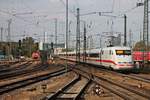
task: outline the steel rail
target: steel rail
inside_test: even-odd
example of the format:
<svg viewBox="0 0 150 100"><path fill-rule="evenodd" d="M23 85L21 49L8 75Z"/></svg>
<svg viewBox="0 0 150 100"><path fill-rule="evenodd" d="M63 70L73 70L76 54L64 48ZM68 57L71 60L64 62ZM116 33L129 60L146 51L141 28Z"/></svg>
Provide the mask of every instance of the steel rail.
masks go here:
<svg viewBox="0 0 150 100"><path fill-rule="evenodd" d="M144 78L139 76L133 75L128 75L124 74L114 71L109 70L105 68L102 66L97 67L99 66L97 65L85 63L83 63L81 64L92 65L89 67L95 67L100 69L100 71L106 71L104 72L108 71L106 72L118 75L125 77L126 77L140 81L147 82L145 83L150 83L150 79Z"/></svg>
<svg viewBox="0 0 150 100"><path fill-rule="evenodd" d="M38 76L32 77L26 79L20 80L16 82L11 83L6 85L0 86L0 95L13 90L26 86L40 81L48 79L52 77L58 76L65 73L66 72L65 69L60 69L60 70L53 72Z"/></svg>
<svg viewBox="0 0 150 100"><path fill-rule="evenodd" d="M150 78L138 75L134 74L130 74L130 76L138 79L139 80L143 80L145 82L150 83Z"/></svg>
<svg viewBox="0 0 150 100"><path fill-rule="evenodd" d="M64 93L65 90L66 91L66 90L69 91L67 89L70 89L68 88L74 85L79 81L82 79L80 77L82 76L78 75L78 76L68 83L59 89L53 94L51 94L47 96L44 98L42 99L45 100L53 100L58 99L69 100L67 99L72 100L80 100L81 98L81 96L87 87L91 82L91 80L89 80L86 82L87 83L83 85L85 86L82 86L79 92L75 93L75 94L77 94L73 97L69 97L71 98L66 97L68 98L63 97L59 97L59 95ZM74 93L70 93L70 91L69 94L74 94ZM66 92L65 91L65 94L66 94Z"/></svg>
<svg viewBox="0 0 150 100"><path fill-rule="evenodd" d="M88 81L78 94L77 93L76 98L75 96L73 100L80 100L82 98L80 98L83 93L88 86L92 81L90 78Z"/></svg>
<svg viewBox="0 0 150 100"><path fill-rule="evenodd" d="M59 89L53 94L51 94L47 96L44 98L42 99L45 100L53 100L57 98L60 93L61 95L62 91L66 90L66 89L74 84L78 81L80 80L80 75L79 75L76 77L71 81L64 86Z"/></svg>
<svg viewBox="0 0 150 100"><path fill-rule="evenodd" d="M131 97L130 97L127 95L123 93L116 91L113 90L115 89L111 89L106 86L105 86L100 83L98 83L100 82L94 79L100 79L101 81L105 81L109 83L110 83L110 86L112 84L124 89L125 89L131 92L136 94L145 98L148 98L149 100L150 96L149 94L146 94L140 91L138 91L130 87L117 83L102 77L99 77L87 72L80 69L76 69L75 67L77 73L78 73L86 77L87 77L87 75L89 75L93 77L92 81L93 80L95 82L96 82L101 85L105 88L109 89L114 93L124 98L125 99L129 99L127 100L131 99L132 100ZM77 71L82 71L80 73ZM73 71L75 71L74 68ZM84 75L85 73L86 75Z"/></svg>
<svg viewBox="0 0 150 100"><path fill-rule="evenodd" d="M20 69L14 70L14 71L10 71L0 74L0 79L2 80L3 79L11 78L12 77L18 76L29 72L32 72L40 69L40 67L34 69L28 70L26 68L27 66L29 66L30 64L23 65L24 67ZM24 69L25 68L25 69Z"/></svg>
<svg viewBox="0 0 150 100"><path fill-rule="evenodd" d="M11 71L16 70L18 70L26 68L27 65L28 67L29 63L24 63L26 64L18 65L22 67L17 67L13 68L15 67L11 68L7 68L3 69L0 70L0 74L2 77L4 75L1 75L2 74L4 74Z"/></svg>

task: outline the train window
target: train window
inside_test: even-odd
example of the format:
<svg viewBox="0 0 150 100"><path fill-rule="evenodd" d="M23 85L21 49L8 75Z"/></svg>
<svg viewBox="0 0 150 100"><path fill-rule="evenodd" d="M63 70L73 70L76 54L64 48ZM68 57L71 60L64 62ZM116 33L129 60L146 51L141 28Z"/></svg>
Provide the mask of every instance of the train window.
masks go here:
<svg viewBox="0 0 150 100"><path fill-rule="evenodd" d="M99 57L99 54L97 53L93 53L88 55L91 57Z"/></svg>
<svg viewBox="0 0 150 100"><path fill-rule="evenodd" d="M119 55L123 55L123 50L116 50L116 54Z"/></svg>
<svg viewBox="0 0 150 100"><path fill-rule="evenodd" d="M131 50L124 50L124 54L127 55L131 55Z"/></svg>
<svg viewBox="0 0 150 100"><path fill-rule="evenodd" d="M131 50L116 50L116 55L131 55Z"/></svg>

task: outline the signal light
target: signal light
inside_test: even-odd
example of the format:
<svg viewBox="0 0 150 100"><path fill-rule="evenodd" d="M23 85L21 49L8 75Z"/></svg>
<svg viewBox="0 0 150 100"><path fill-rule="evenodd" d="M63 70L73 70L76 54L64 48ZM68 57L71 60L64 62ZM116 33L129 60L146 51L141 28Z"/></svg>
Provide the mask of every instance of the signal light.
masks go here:
<svg viewBox="0 0 150 100"><path fill-rule="evenodd" d="M19 40L19 47L21 47L21 40Z"/></svg>

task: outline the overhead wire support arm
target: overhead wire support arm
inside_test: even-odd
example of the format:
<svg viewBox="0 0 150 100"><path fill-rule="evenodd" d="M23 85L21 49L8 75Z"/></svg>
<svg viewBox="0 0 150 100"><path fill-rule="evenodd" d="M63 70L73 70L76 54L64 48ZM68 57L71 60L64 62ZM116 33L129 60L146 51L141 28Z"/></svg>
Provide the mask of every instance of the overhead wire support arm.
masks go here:
<svg viewBox="0 0 150 100"><path fill-rule="evenodd" d="M80 14L80 16L92 15L95 14L99 14L99 16L100 16L105 13L113 13L111 12L88 12L90 13Z"/></svg>
<svg viewBox="0 0 150 100"><path fill-rule="evenodd" d="M67 0L65 5L65 2L62 0L58 0L66 7L67 7L69 13L70 11L71 15L72 13L74 17L75 16L76 18L76 16L75 12L74 12L66 6L68 6Z"/></svg>
<svg viewBox="0 0 150 100"><path fill-rule="evenodd" d="M30 12L25 13L27 12L21 13L15 13L17 14L6 11L0 10L0 12L10 15L13 17L17 18L24 21L25 22L30 23L32 25L37 26L37 23L34 23L30 21L23 18L24 17L18 16L21 15L32 14L34 13Z"/></svg>
<svg viewBox="0 0 150 100"><path fill-rule="evenodd" d="M22 13L18 13L12 14L13 16L20 15L29 15L34 13L32 12L26 12Z"/></svg>

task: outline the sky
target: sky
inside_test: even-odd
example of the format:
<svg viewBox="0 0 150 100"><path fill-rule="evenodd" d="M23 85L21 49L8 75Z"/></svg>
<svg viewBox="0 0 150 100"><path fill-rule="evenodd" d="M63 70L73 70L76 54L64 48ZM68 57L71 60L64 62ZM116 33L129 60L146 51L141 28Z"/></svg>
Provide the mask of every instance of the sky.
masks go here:
<svg viewBox="0 0 150 100"><path fill-rule="evenodd" d="M65 28L65 12L66 0L0 0L0 27L4 27L4 31L3 40L7 40L7 34L8 20L12 18L11 29L11 40L14 41L18 41L18 40L28 36L32 36L35 40L36 41L44 41L44 32L47 37L45 38L47 43L48 42L54 42L55 26L55 20L56 18L58 23L57 25L58 43L66 41L65 40ZM116 18L105 16L99 16L99 14L91 14L84 16L80 17L81 21L81 37L83 33L83 21L86 21L87 26L91 26L87 28L87 37L93 36L92 37L94 47L98 47L98 43L99 38L96 34L106 35L104 34L107 32L114 32L114 34L117 32L122 34L123 36L124 30L124 20L122 17L125 13L127 16L127 32L129 36L129 34L130 30L132 34L132 39L133 43L140 40L140 32L142 32L143 28L143 7L136 7L136 3L141 1L144 2L141 0L68 0L69 2L69 18L71 35L70 36L70 45L75 44L76 26L76 9L79 8L80 10L80 14L85 14L93 12L113 12L111 13L102 13L102 15L110 15L119 16L122 18ZM102 40L104 44L106 40L103 36ZM127 38L129 40L128 36Z"/></svg>

